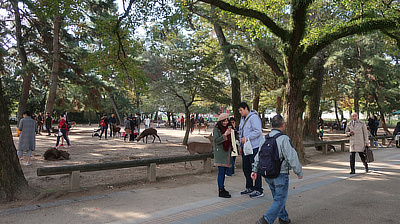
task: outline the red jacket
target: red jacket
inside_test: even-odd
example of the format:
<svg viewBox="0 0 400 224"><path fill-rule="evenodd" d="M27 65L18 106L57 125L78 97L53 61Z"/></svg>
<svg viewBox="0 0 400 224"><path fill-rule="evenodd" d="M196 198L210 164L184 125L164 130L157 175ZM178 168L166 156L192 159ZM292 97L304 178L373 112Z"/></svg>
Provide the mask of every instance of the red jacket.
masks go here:
<svg viewBox="0 0 400 224"><path fill-rule="evenodd" d="M64 129L68 130L68 122L67 124L66 119L61 119L58 127L61 129Z"/></svg>
<svg viewBox="0 0 400 224"><path fill-rule="evenodd" d="M184 118L183 116L180 120L181 123L184 123Z"/></svg>

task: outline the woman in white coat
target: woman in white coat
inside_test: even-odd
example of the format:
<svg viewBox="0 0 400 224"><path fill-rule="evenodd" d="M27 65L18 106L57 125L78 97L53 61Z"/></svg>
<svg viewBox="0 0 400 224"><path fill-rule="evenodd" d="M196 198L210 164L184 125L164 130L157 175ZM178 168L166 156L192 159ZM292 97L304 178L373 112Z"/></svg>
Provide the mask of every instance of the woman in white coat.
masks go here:
<svg viewBox="0 0 400 224"><path fill-rule="evenodd" d="M348 124L346 128L345 132L347 136L350 136L350 166L351 170L350 174L355 174L355 155L357 151L365 167L365 171L368 172L368 165L365 158L364 151L365 147L370 145L369 144L369 133L367 129L366 124L358 119L358 114L356 113L352 113L351 115L351 119L352 119Z"/></svg>

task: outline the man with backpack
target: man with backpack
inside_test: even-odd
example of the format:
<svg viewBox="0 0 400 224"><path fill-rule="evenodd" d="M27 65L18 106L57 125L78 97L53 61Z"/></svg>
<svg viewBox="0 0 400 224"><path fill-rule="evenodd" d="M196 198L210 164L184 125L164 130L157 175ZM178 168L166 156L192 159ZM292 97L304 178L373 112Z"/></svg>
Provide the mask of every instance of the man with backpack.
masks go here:
<svg viewBox="0 0 400 224"><path fill-rule="evenodd" d="M289 180L289 171L291 168L300 180L303 176L302 167L299 161L297 153L293 147L290 138L282 133L285 129L285 125L283 117L280 115L276 115L271 119L272 126L272 130L260 143L260 149L254 159L253 167L251 176L253 180L262 175L268 184L273 197L273 202L264 216L257 221L256 224L272 224L279 217L279 224L286 224L291 223L291 221L285 207L288 194Z"/></svg>
<svg viewBox="0 0 400 224"><path fill-rule="evenodd" d="M254 161L254 157L257 153L259 148L259 144L262 139L262 127L258 112L254 110L250 110L248 104L244 102L239 104L239 112L242 117L239 126L239 137L241 146L242 162L242 167L246 181L246 189L240 193L243 195L248 195L252 198L264 197L263 193L262 182L261 177L257 177L254 182L251 177L252 168L252 164ZM244 150L248 148L248 150Z"/></svg>

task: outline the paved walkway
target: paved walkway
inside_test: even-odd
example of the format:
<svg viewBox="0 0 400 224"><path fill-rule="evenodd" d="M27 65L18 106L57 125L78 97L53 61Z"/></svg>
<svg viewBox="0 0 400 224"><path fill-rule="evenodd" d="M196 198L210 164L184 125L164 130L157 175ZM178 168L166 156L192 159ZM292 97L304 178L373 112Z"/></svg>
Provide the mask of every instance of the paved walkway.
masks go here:
<svg viewBox="0 0 400 224"><path fill-rule="evenodd" d="M226 179L226 189L232 193L232 199L224 199L217 197L216 182L216 173L192 176L203 180L200 184L161 189L150 186L132 191L126 191L94 196L60 201L0 211L0 223L99 223L122 224L147 223L177 223L181 224L208 223L253 223L263 215L271 203L271 196L269 190L266 186L263 198L251 199L247 196L242 196L238 193L242 190L244 178L238 169L237 175ZM362 164L358 159L356 165L357 175L350 175L348 165L348 153L326 155L327 162L308 165L304 167L304 179L298 180L295 175L291 175L287 208L293 223L400 223L400 149L394 148L378 148L374 152L376 162L369 164L372 172L364 174Z"/></svg>

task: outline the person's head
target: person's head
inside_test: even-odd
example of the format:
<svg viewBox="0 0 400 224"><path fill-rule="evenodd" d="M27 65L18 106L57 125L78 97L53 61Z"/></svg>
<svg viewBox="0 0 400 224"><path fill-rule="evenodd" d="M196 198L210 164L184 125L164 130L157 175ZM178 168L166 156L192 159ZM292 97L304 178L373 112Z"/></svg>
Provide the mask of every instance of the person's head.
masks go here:
<svg viewBox="0 0 400 224"><path fill-rule="evenodd" d="M280 115L276 115L272 118L271 123L273 129L278 129L282 131L284 131L285 127L285 125L284 118Z"/></svg>
<svg viewBox="0 0 400 224"><path fill-rule="evenodd" d="M133 117L132 120L136 120L136 117Z"/></svg>
<svg viewBox="0 0 400 224"><path fill-rule="evenodd" d="M236 121L234 117L230 117L230 119L229 120L233 127L237 126L236 125Z"/></svg>
<svg viewBox="0 0 400 224"><path fill-rule="evenodd" d="M104 117L108 117L107 116L106 112L105 114L103 114Z"/></svg>
<svg viewBox="0 0 400 224"><path fill-rule="evenodd" d="M194 115L191 115L192 118L194 118Z"/></svg>
<svg viewBox="0 0 400 224"><path fill-rule="evenodd" d="M222 132L222 130L223 128L228 126L229 122L229 114L225 113L223 113L219 115L218 120L216 125L218 129Z"/></svg>
<svg viewBox="0 0 400 224"><path fill-rule="evenodd" d="M60 118L65 118L65 114L60 114Z"/></svg>
<svg viewBox="0 0 400 224"><path fill-rule="evenodd" d="M130 120L132 118L129 116L128 115L127 120Z"/></svg>
<svg viewBox="0 0 400 224"><path fill-rule="evenodd" d="M31 112L27 110L28 111L24 111L23 113L23 117L30 116L31 116Z"/></svg>
<svg viewBox="0 0 400 224"><path fill-rule="evenodd" d="M240 113L242 117L247 117L248 113L249 115L250 110L248 104L245 102L241 102L238 106L239 113Z"/></svg>
<svg viewBox="0 0 400 224"><path fill-rule="evenodd" d="M351 114L351 119L354 121L358 120L358 114L354 112L354 113Z"/></svg>
<svg viewBox="0 0 400 224"><path fill-rule="evenodd" d="M116 114L111 114L111 117L114 117L115 115Z"/></svg>
<svg viewBox="0 0 400 224"><path fill-rule="evenodd" d="M378 120L377 116L373 116L374 118L374 120Z"/></svg>
<svg viewBox="0 0 400 224"><path fill-rule="evenodd" d="M145 115L145 118L148 118L148 115Z"/></svg>
<svg viewBox="0 0 400 224"><path fill-rule="evenodd" d="M42 116L42 112L39 112L39 115Z"/></svg>
<svg viewBox="0 0 400 224"><path fill-rule="evenodd" d="M50 113L48 112L45 114L48 116L50 116Z"/></svg>

